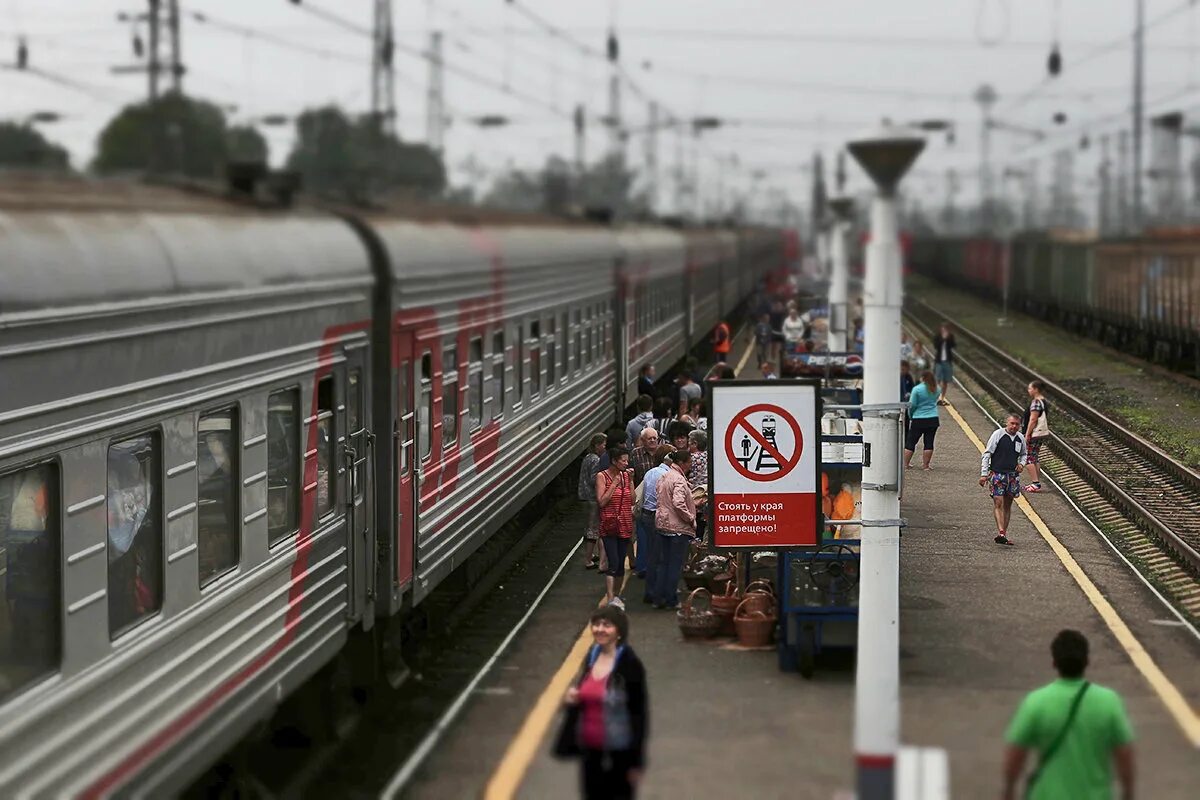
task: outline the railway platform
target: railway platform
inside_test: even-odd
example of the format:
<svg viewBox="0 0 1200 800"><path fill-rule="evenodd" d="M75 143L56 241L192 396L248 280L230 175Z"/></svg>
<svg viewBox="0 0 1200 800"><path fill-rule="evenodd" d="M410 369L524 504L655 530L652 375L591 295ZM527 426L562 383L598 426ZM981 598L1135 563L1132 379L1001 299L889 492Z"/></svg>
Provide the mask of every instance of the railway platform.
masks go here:
<svg viewBox="0 0 1200 800"><path fill-rule="evenodd" d="M1024 693L1053 679L1048 642L1063 627L1079 628L1092 644L1090 679L1121 692L1136 730L1139 796L1186 799L1200 780L1200 718L1200 638L1168 610L1056 491L1020 500L1009 531L1016 547L995 546L989 499L976 483L980 458L974 439L985 439L994 426L960 394L956 406L943 410L933 471L908 470L902 509L908 521L901 556L901 672L902 742L948 750L952 797L993 797L999 790L1005 726ZM647 666L651 706L651 731L642 798L669 798L731 795L761 798L828 798L847 795L853 780L852 729L853 659L820 662L811 682L778 670L775 652L741 650L724 639L702 644L682 642L673 614L641 605L639 579L630 578L631 643ZM572 557L523 632L474 692L462 714L401 794L406 797L558 798L576 796L577 764L554 760L549 752L561 696L591 638L583 623L603 592L602 581ZM576 531L562 531L565 546Z"/></svg>

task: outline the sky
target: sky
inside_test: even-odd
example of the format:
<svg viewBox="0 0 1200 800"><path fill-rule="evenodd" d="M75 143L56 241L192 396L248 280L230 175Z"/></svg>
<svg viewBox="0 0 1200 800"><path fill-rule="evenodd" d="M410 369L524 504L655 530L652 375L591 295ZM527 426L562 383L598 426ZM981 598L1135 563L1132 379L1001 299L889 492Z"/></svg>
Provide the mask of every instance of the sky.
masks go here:
<svg viewBox="0 0 1200 800"><path fill-rule="evenodd" d="M907 181L907 189L935 207L956 184L960 204L977 195L981 112L971 95L986 82L999 94L993 115L1008 126L1043 131L1045 139L999 130L991 137L994 171L1033 164L1047 182L1055 150L1072 149L1079 192L1094 190L1101 138L1130 126L1133 0L515 0L395 0L397 127L405 140L425 141L429 66L424 56L432 30L444 33L444 91L450 120L444 144L453 182L483 186L506 168L535 168L550 154L572 157L571 109L579 102L588 110L587 156L595 160L610 144L597 118L607 112L609 71L602 54L609 25L617 30L622 67L633 83L622 83L622 122L632 130L625 151L635 166L644 165L650 137L645 131L651 99L673 117L716 116L724 123L694 139L666 129L657 134L659 209L672 211L676 197L669 172L678 161L699 174L701 204L752 190L757 201L782 196L806 203L814 152L831 161L847 140L881 121L953 120L954 142L935 134ZM232 122L254 122L267 114L295 114L307 107L334 102L356 113L369 109L370 38L302 8L307 5L369 29L374 0L249 0L182 0L185 91L225 106ZM19 35L27 38L31 62L43 75L0 70L0 119L19 120L36 111L57 111L66 117L40 129L68 148L77 167L89 162L98 130L123 104L145 98L145 75L112 73L112 66L133 64L131 24L117 21L117 12L143 10L146 0L0 0L0 63L11 64ZM1192 119L1200 112L1200 11L1187 0L1145 0L1149 44L1146 61L1147 114L1181 110ZM293 137L289 127L263 127L277 164L285 158ZM1058 41L1065 65L1060 77L1048 81L1045 63L1053 41ZM469 120L484 113L508 116L508 127L481 129ZM862 190L868 181L851 165L848 190ZM556 26L563 35L551 36L520 9Z"/></svg>

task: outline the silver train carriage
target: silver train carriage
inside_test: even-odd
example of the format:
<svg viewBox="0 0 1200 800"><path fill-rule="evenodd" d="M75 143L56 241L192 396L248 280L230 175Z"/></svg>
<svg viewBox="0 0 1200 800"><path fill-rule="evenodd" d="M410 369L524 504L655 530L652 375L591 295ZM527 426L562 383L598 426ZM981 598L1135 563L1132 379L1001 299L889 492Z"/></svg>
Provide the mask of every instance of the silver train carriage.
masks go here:
<svg viewBox="0 0 1200 800"><path fill-rule="evenodd" d="M630 401L642 363L666 371L737 302L732 295L783 266L783 243L738 252L736 233L607 228L537 219L457 224L383 212L365 214L265 208L171 188L69 181L0 184L0 593L0 792L3 796L157 794L181 788L320 669L332 674L365 645L372 663L391 670L399 621L579 454L588 433L605 428Z"/></svg>

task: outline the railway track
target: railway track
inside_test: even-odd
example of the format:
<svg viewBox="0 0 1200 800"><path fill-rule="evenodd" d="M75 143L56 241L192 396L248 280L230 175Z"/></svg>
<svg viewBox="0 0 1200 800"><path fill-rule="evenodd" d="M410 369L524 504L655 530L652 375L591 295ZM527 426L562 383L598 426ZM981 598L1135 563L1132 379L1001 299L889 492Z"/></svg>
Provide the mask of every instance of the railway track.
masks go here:
<svg viewBox="0 0 1200 800"><path fill-rule="evenodd" d="M997 411L1022 410L1028 403L1025 387L1033 379L1045 381L1054 428L1042 465L1104 531L1139 570L1193 622L1200 621L1200 475L1046 376L1041 375L921 300L910 300L905 312L912 328L928 341L937 324L946 319L955 326L959 341L957 364L998 406Z"/></svg>

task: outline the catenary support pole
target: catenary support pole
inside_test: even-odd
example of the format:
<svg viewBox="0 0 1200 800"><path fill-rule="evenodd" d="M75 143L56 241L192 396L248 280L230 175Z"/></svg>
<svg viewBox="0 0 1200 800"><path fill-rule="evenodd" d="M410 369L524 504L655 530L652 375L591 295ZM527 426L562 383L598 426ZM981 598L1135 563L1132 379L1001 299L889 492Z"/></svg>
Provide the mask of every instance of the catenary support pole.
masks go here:
<svg viewBox="0 0 1200 800"><path fill-rule="evenodd" d="M847 145L851 154L874 180L879 190L871 205L870 242L866 251L865 301L864 439L871 456L863 471L859 615L857 643L854 730L857 800L893 800L895 792L895 761L899 745L899 480L899 351L901 312L901 257L895 196L897 184L925 144L919 136L902 130L886 129Z"/></svg>
<svg viewBox="0 0 1200 800"><path fill-rule="evenodd" d="M849 272L847 243L850 227L850 219L853 212L853 201L846 197L835 197L829 204L834 214L834 220L831 228L830 259L829 318L830 322L828 344L829 352L846 352L848 348L848 294Z"/></svg>

